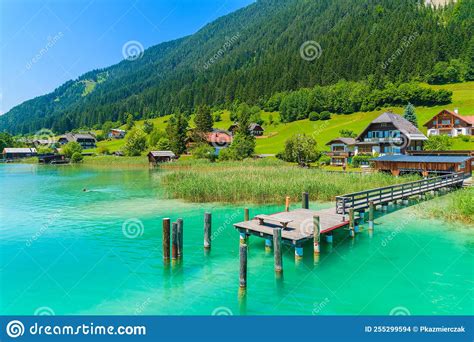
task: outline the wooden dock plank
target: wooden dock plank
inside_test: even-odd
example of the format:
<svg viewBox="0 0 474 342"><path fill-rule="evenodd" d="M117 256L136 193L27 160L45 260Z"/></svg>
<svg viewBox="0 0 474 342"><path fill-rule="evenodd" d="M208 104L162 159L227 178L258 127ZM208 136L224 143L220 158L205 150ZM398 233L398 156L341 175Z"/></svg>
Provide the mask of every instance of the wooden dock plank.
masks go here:
<svg viewBox="0 0 474 342"><path fill-rule="evenodd" d="M320 210L299 209L287 212L276 213L268 216L287 219L293 221L288 224L287 228L282 230L282 240L287 243L297 244L313 238L313 216L319 216L321 224L321 234L323 234L344 226L348 224L348 220L343 220L344 216L336 213L335 207L326 209ZM253 220L241 222L234 224L235 228L244 233L268 238L273 236L273 228L282 226L276 223L265 222L262 226L257 219L251 219Z"/></svg>

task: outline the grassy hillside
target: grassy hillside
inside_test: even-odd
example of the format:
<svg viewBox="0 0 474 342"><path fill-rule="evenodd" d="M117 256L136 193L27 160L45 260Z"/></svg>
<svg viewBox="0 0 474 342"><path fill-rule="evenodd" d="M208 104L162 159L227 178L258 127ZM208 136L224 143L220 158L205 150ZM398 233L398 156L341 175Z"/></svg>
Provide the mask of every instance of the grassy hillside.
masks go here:
<svg viewBox="0 0 474 342"><path fill-rule="evenodd" d="M257 138L257 142L256 153L263 154L273 154L277 153L283 149L285 141L294 134L299 133L305 133L313 136L316 140L318 144L318 148L323 150L328 148L324 145L332 139L338 137L340 129L349 129L359 133L374 119L383 112L389 109L400 114L403 112L403 108L397 107L388 107L377 111L369 112L359 112L347 115L341 114L333 114L331 119L326 121L316 121L302 120L289 123L268 124L269 116L272 115L274 121L279 122L279 112L272 113L262 112L262 118L265 122L264 126L265 132L265 136ZM453 99L452 104L445 106L423 107L417 107L416 110L421 131L426 132L426 128L422 126L428 120L444 108L452 109L458 108L461 115L474 115L474 82L467 82L455 84L430 87L447 89L453 91ZM221 116L222 121L215 123L215 127L221 129L227 129L232 123L230 119L230 112L224 111ZM98 145L107 147L112 151L118 150L123 146L124 140L101 141ZM454 139L453 149L474 149L474 142L464 142L460 139ZM160 128L165 129L169 116L151 119L155 126ZM135 125L139 127L143 126L143 121L137 121Z"/></svg>

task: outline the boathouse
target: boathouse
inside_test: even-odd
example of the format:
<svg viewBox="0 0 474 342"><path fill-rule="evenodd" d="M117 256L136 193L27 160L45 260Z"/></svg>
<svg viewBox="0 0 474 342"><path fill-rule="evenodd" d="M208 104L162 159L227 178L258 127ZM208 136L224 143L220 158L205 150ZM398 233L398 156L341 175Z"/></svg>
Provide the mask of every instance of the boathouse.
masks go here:
<svg viewBox="0 0 474 342"><path fill-rule="evenodd" d="M37 155L37 151L36 148L4 148L2 152L3 158L7 160L17 159L22 158L33 157Z"/></svg>
<svg viewBox="0 0 474 342"><path fill-rule="evenodd" d="M173 161L171 160L176 159L176 155L171 151L150 151L147 156L148 156L148 159L151 164L156 165L157 163L168 162Z"/></svg>
<svg viewBox="0 0 474 342"><path fill-rule="evenodd" d="M426 177L429 174L445 174L462 172L467 175L471 175L473 157L469 156L457 156L453 155L449 156L421 155L384 155L372 160L374 164L374 168L379 171L386 172L390 172L396 176L406 173L419 173Z"/></svg>
<svg viewBox="0 0 474 342"><path fill-rule="evenodd" d="M48 153L46 154L42 154L38 155L38 163L43 164L66 164L70 162L70 160L63 155L59 154L52 153Z"/></svg>

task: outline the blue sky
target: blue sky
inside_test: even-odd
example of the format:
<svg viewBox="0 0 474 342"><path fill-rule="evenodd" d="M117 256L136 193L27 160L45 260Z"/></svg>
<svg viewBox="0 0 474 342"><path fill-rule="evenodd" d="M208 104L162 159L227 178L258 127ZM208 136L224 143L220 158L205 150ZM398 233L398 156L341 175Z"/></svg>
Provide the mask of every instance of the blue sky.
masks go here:
<svg viewBox="0 0 474 342"><path fill-rule="evenodd" d="M28 99L48 93L67 80L73 79L90 70L111 65L123 59L122 48L128 41L138 41L144 48L193 33L214 19L254 2L253 0L47 0L0 0L0 114Z"/></svg>

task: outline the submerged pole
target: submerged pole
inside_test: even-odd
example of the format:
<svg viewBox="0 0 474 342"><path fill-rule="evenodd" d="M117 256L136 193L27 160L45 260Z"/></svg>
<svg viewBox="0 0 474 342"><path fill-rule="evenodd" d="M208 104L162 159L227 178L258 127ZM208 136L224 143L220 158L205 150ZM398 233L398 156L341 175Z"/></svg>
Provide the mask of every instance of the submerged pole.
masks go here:
<svg viewBox="0 0 474 342"><path fill-rule="evenodd" d="M177 259L178 247L178 234L177 232L178 228L178 224L175 222L172 223L171 238L171 256L172 260L176 260Z"/></svg>
<svg viewBox="0 0 474 342"><path fill-rule="evenodd" d="M285 211L289 212L287 211L289 211L290 203L290 197L288 196L286 196L285 205Z"/></svg>
<svg viewBox="0 0 474 342"><path fill-rule="evenodd" d="M328 233L326 233L326 242L330 244L334 243L333 242L333 233L332 231Z"/></svg>
<svg viewBox="0 0 474 342"><path fill-rule="evenodd" d="M274 255L274 262L275 272L278 273L282 273L283 269L282 264L282 251L281 240L282 228L276 228L274 229L273 230L273 235Z"/></svg>
<svg viewBox="0 0 474 342"><path fill-rule="evenodd" d="M163 234L162 238L163 254L163 258L165 262L168 262L170 258L170 219L168 218L164 218L162 222Z"/></svg>
<svg viewBox="0 0 474 342"><path fill-rule="evenodd" d="M265 252L270 252L272 247L272 239L265 239Z"/></svg>
<svg viewBox="0 0 474 342"><path fill-rule="evenodd" d="M239 280L239 284L240 288L245 288L247 285L247 253L248 249L246 244L241 244L239 249L240 259L240 267Z"/></svg>
<svg viewBox="0 0 474 342"><path fill-rule="evenodd" d="M320 252L320 233L321 229L320 218L319 216L313 216L313 223L314 229L313 236L313 240L314 254L319 254Z"/></svg>
<svg viewBox="0 0 474 342"><path fill-rule="evenodd" d="M210 249L211 247L211 219L212 221L211 213L206 212L205 214L204 225L204 248L206 249Z"/></svg>
<svg viewBox="0 0 474 342"><path fill-rule="evenodd" d="M370 201L369 204L369 218L368 223L369 227L368 228L369 230L373 230L374 228L374 205L373 201Z"/></svg>
<svg viewBox="0 0 474 342"><path fill-rule="evenodd" d="M309 193L307 192L303 192L302 197L302 208L305 209L309 209Z"/></svg>
<svg viewBox="0 0 474 342"><path fill-rule="evenodd" d="M349 210L349 225L350 235L353 239L355 237L354 222L354 210L355 209L351 208Z"/></svg>
<svg viewBox="0 0 474 342"><path fill-rule="evenodd" d="M177 256L178 258L182 258L183 254L183 219L179 218L177 220Z"/></svg>
<svg viewBox="0 0 474 342"><path fill-rule="evenodd" d="M246 208L244 210L244 221L249 221L249 210L250 209Z"/></svg>

